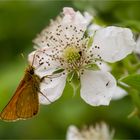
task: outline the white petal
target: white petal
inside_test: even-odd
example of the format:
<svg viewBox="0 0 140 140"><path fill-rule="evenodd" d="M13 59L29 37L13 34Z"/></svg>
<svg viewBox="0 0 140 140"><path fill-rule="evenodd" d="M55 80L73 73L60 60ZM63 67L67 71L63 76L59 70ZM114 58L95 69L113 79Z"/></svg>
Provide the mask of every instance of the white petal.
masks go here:
<svg viewBox="0 0 140 140"><path fill-rule="evenodd" d="M66 75L63 75L57 78L53 78L50 82L49 79L46 78L44 82L41 83L40 88L40 89L43 94L44 95L40 94L39 95L39 102L42 104L50 104L50 103L55 101L59 98L60 98L63 92L66 82Z"/></svg>
<svg viewBox="0 0 140 140"><path fill-rule="evenodd" d="M39 49L35 51L34 51L28 55L28 58L29 64L33 66L35 70L35 72L38 76L43 77L49 75L51 75L56 69L57 68L61 67L60 66L59 62L55 60L52 60L52 56L51 58L53 47L51 48L44 48L46 47Z"/></svg>
<svg viewBox="0 0 140 140"><path fill-rule="evenodd" d="M69 127L67 131L66 140L84 140L82 137L82 136L76 126L73 125L69 126Z"/></svg>
<svg viewBox="0 0 140 140"><path fill-rule="evenodd" d="M97 61L96 63L100 69L101 70L105 72L110 72L111 71L111 67L106 63L105 62L101 62L101 63Z"/></svg>
<svg viewBox="0 0 140 140"><path fill-rule="evenodd" d="M90 13L86 12L84 12L84 16L87 22L88 25L92 20L94 18Z"/></svg>
<svg viewBox="0 0 140 140"><path fill-rule="evenodd" d="M126 28L117 27L113 26L109 26L111 27L105 27L107 28L100 29L95 33L93 46L97 46L101 48L98 49L94 48L94 52L99 54L102 58L104 60L108 62L113 62L118 61L122 59L132 52L135 48L136 44L133 38L133 35L130 29Z"/></svg>
<svg viewBox="0 0 140 140"><path fill-rule="evenodd" d="M36 35L38 36L33 40L33 44L34 43L36 48L39 47L47 47L52 46L51 41L48 39L54 34L52 33L56 33L56 30L58 26L62 21L62 19L59 15L55 20L51 20L50 25L49 25L42 30L40 34Z"/></svg>
<svg viewBox="0 0 140 140"><path fill-rule="evenodd" d="M122 98L128 94L125 90L120 87L117 86L113 95L112 100L118 100Z"/></svg>
<svg viewBox="0 0 140 140"><path fill-rule="evenodd" d="M76 24L78 26L85 28L89 23L89 17L87 20L87 16L85 17L78 11L75 12L73 9L73 8L68 7L64 7L63 10L64 17L63 20L64 23L68 23L69 22L71 24Z"/></svg>
<svg viewBox="0 0 140 140"><path fill-rule="evenodd" d="M77 40L80 44L79 40L80 42L82 37L83 38L84 33L86 30L88 23L89 25L89 20L88 20L78 11L74 11L73 8L72 8L67 7L63 8L63 13L64 15L62 20L60 29L63 31L59 33L62 41L63 41L64 46L68 45L66 44L71 44L73 41L74 45L77 45ZM67 39L68 38L70 39Z"/></svg>
<svg viewBox="0 0 140 140"><path fill-rule="evenodd" d="M106 105L108 105L113 95L114 91L116 87L116 81L115 79L109 72L97 71L86 70L82 76L81 77L81 96L84 101L89 104L93 106Z"/></svg>
<svg viewBox="0 0 140 140"><path fill-rule="evenodd" d="M139 36L136 42L136 49L134 51L139 54L140 54L140 36Z"/></svg>
<svg viewBox="0 0 140 140"><path fill-rule="evenodd" d="M102 27L96 24L91 24L88 28L87 32L88 30L88 35L91 36L93 36L97 30L101 29Z"/></svg>
<svg viewBox="0 0 140 140"><path fill-rule="evenodd" d="M63 14L66 15L64 16L69 15L73 18L75 16L75 12L73 8L69 7L64 7L63 10Z"/></svg>

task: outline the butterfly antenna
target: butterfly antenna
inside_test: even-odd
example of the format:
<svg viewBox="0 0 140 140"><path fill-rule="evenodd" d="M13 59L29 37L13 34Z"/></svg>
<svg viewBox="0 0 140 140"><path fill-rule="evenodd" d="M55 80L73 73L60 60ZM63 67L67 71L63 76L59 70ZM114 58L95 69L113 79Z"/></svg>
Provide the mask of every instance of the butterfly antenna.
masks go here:
<svg viewBox="0 0 140 140"><path fill-rule="evenodd" d="M21 55L21 56L24 61L24 66L26 67L25 57L24 53L19 54Z"/></svg>
<svg viewBox="0 0 140 140"><path fill-rule="evenodd" d="M33 56L33 60L31 66L33 66L36 54L36 51Z"/></svg>

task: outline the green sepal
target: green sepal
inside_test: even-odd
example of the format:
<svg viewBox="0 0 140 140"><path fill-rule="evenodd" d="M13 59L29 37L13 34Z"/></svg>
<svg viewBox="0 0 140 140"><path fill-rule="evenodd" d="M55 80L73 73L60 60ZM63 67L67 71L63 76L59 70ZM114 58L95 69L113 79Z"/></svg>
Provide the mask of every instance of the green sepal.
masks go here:
<svg viewBox="0 0 140 140"><path fill-rule="evenodd" d="M52 73L54 74L58 74L64 71L64 69L60 68L58 69L57 69Z"/></svg>
<svg viewBox="0 0 140 140"><path fill-rule="evenodd" d="M93 63L94 64L90 64L86 65L85 69L92 70L97 71L95 70L100 70L100 69L97 64Z"/></svg>
<svg viewBox="0 0 140 140"><path fill-rule="evenodd" d="M67 80L69 84L70 84L73 89L74 96L77 92L78 94L78 91L80 87L80 79L78 73L79 72L74 71L72 73L71 71L68 75Z"/></svg>
<svg viewBox="0 0 140 140"><path fill-rule="evenodd" d="M91 36L88 40L88 42L87 47L90 48L92 46L93 42L93 36Z"/></svg>

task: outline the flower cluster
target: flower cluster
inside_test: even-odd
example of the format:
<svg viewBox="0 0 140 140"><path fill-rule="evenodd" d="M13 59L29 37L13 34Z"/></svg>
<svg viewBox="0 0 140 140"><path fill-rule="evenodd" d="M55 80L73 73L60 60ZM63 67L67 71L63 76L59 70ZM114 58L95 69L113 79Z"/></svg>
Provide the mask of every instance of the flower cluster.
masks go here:
<svg viewBox="0 0 140 140"><path fill-rule="evenodd" d="M42 31L34 41L35 46L37 49L29 55L29 63L32 64L35 69L35 73L41 78L43 79L40 85L40 91L48 98L46 98L40 93L39 98L40 103L45 104L49 104L53 102L59 98L62 94L67 81L72 83L75 78L80 84L80 94L83 100L87 103L93 106L108 105L114 94L117 87L115 78L113 76L109 71L103 71L102 66L106 62L112 63L120 60L124 58L134 50L136 44L133 38L133 35L130 29L112 26L107 27L103 28L97 28L92 35L92 30L90 30L90 34L86 33L89 31L92 18L87 12L84 16L79 11L75 12L72 8L65 7L61 16L57 17L55 21L51 21L50 25Z"/></svg>
<svg viewBox="0 0 140 140"><path fill-rule="evenodd" d="M101 122L103 123L97 124L96 123L95 127L91 126L87 128L88 127L86 127L81 130L80 131L77 127L73 125L69 126L67 133L67 135L66 140L111 140L113 139L114 131L115 130L110 131L108 126L106 125L108 124Z"/></svg>

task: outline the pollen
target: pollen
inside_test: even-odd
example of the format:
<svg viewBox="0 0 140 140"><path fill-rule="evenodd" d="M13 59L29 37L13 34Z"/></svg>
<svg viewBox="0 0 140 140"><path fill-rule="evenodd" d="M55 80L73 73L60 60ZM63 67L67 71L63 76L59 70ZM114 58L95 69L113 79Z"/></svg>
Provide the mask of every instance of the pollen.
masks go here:
<svg viewBox="0 0 140 140"><path fill-rule="evenodd" d="M66 62L71 63L77 62L80 58L81 56L79 52L79 49L74 46L70 46L66 48L63 54L63 57Z"/></svg>

